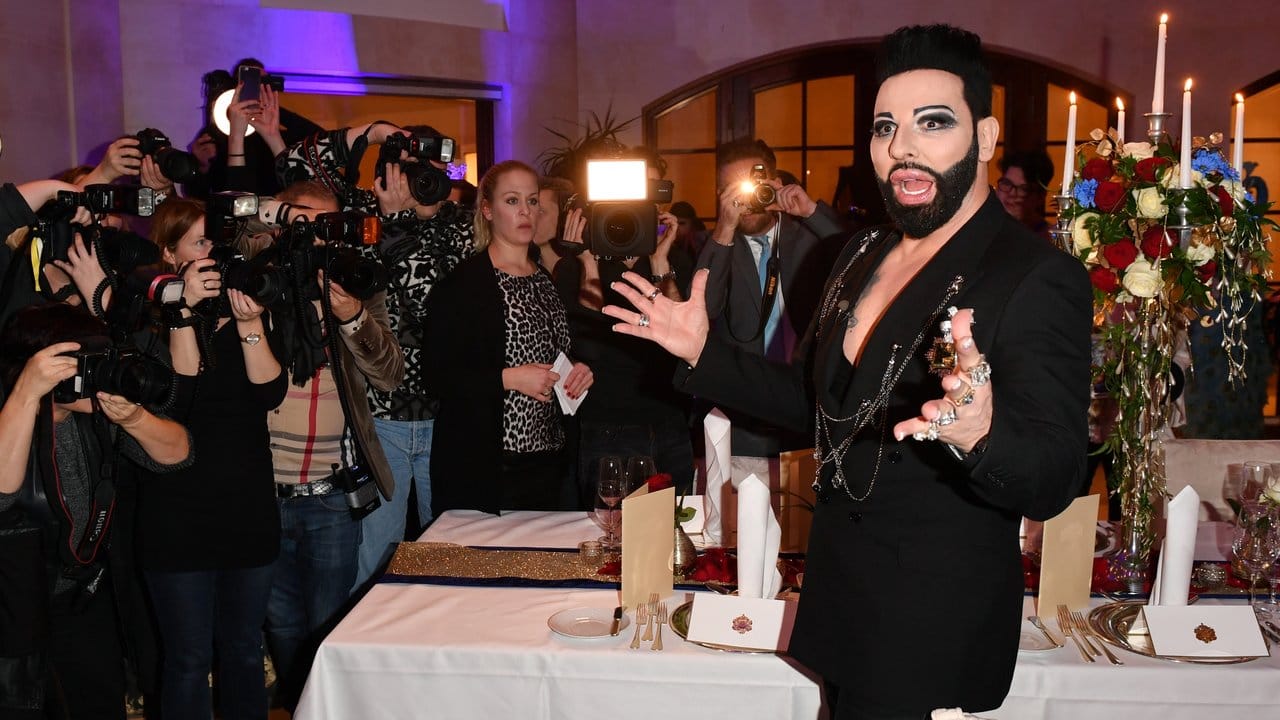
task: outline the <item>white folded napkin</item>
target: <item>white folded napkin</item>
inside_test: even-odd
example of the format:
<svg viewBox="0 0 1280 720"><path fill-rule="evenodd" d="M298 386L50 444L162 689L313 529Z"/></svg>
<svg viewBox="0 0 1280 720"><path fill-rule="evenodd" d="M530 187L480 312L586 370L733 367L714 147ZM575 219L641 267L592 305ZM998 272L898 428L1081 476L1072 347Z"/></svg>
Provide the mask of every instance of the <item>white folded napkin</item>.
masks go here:
<svg viewBox="0 0 1280 720"><path fill-rule="evenodd" d="M738 590L739 597L773 599L780 589L782 578L777 568L777 560L781 539L781 529L771 507L769 486L753 474L743 479L738 487L738 530L737 534Z"/></svg>
<svg viewBox="0 0 1280 720"><path fill-rule="evenodd" d="M1187 604L1189 587L1195 551L1200 497L1192 486L1186 486L1168 503L1166 531L1149 602L1150 605L1183 606Z"/></svg>
<svg viewBox="0 0 1280 720"><path fill-rule="evenodd" d="M551 370L560 376L553 386L563 413L567 415L574 415L589 391L585 391L575 399L568 396L565 386L569 375L573 368L573 364L564 353L560 352Z"/></svg>
<svg viewBox="0 0 1280 720"><path fill-rule="evenodd" d="M731 491L731 423L720 409L712 409L704 419L705 456L706 460L706 485L704 507L705 519L702 533L707 546L722 546L724 539L720 507Z"/></svg>

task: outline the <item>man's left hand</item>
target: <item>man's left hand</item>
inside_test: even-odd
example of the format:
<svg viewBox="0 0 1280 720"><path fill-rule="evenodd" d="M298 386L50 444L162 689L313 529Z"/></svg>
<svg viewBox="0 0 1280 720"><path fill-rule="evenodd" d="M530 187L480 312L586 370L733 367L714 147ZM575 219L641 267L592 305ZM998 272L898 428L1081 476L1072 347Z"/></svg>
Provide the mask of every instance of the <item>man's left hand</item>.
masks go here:
<svg viewBox="0 0 1280 720"><path fill-rule="evenodd" d="M893 430L895 438L900 441L917 433L927 434L936 429L937 439L967 454L981 440L990 433L993 403L993 387L990 379L991 369L972 338L973 309L963 309L951 319L953 337L956 349L956 368L941 380L944 397L923 403L919 417L897 423Z"/></svg>
<svg viewBox="0 0 1280 720"><path fill-rule="evenodd" d="M363 310L362 302L349 294L336 282L329 281L329 296L331 312L339 323L346 323L357 317ZM323 289L324 278L323 271L319 271L318 278Z"/></svg>
<svg viewBox="0 0 1280 720"><path fill-rule="evenodd" d="M784 213L801 218L807 218L813 215L817 208L817 204L806 192L803 187L797 184L786 185L776 184L775 201L774 205Z"/></svg>

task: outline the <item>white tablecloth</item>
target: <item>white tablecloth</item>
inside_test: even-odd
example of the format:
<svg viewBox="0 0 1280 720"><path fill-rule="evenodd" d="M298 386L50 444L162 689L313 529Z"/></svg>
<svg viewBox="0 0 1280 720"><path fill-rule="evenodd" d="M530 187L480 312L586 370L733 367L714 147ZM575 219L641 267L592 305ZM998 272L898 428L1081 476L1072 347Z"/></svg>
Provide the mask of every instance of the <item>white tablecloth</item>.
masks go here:
<svg viewBox="0 0 1280 720"><path fill-rule="evenodd" d="M570 640L551 633L545 620L556 611L577 606L612 607L618 603L615 591L384 584L375 587L322 644L295 717L301 720L367 718L591 718L785 719L812 720L821 716L818 688L807 672L776 656L720 653L681 641L668 631L666 651L628 650L630 633L606 640ZM1115 649L1126 665L1084 664L1071 644L1062 649L1020 653L1009 696L1001 709L980 714L998 720L1123 718L1127 720L1191 720L1280 717L1280 656L1237 665L1190 665L1146 658ZM470 545L524 547L575 547L577 542L600 534L582 513L512 513L499 517L455 510L440 517L420 539ZM1024 615L1033 613L1034 599L1028 598ZM673 609L683 598L673 596L666 603ZM940 599L938 622L946 602Z"/></svg>
<svg viewBox="0 0 1280 720"><path fill-rule="evenodd" d="M612 608L619 602L616 590L595 590L445 586L418 584L383 584L374 587L321 645L295 716L300 719L393 718L620 719L736 717L811 720L819 716L820 694L816 683L791 661L772 655L723 653L680 641L669 629L664 632L665 651L630 650L631 628L614 639L574 640L551 633L546 619L559 610L581 606ZM475 545L534 547L573 547L581 540L598 536L600 531L581 513L511 513L497 518L479 513L449 512L436 521L421 539ZM666 601L671 609L685 600L680 592Z"/></svg>

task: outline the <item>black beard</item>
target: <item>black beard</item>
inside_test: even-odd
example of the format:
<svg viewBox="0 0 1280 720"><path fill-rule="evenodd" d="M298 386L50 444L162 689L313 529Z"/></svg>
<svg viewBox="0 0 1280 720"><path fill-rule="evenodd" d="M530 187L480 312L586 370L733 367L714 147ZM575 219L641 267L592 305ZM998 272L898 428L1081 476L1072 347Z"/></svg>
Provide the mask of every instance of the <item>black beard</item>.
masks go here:
<svg viewBox="0 0 1280 720"><path fill-rule="evenodd" d="M911 163L900 163L890 168L888 176L898 169L909 169L922 171L931 176L937 189L934 200L926 205L906 206L897 200L892 183L885 179L876 178L889 216L902 230L906 236L914 238L927 237L944 225L958 212L966 195L973 185L978 163L978 144L976 134L966 155L940 175L934 169Z"/></svg>

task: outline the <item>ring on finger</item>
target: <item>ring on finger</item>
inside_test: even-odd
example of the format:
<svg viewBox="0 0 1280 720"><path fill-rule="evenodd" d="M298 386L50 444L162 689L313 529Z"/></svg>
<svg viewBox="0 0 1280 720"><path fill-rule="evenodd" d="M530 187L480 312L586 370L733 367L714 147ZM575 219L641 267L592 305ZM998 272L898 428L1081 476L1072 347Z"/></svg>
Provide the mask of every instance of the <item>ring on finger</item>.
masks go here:
<svg viewBox="0 0 1280 720"><path fill-rule="evenodd" d="M937 426L947 426L953 424L957 419L957 409L953 407L940 413L934 422L935 422Z"/></svg>
<svg viewBox="0 0 1280 720"><path fill-rule="evenodd" d="M638 327L649 327L650 323L649 315L645 314L642 314L636 323Z"/></svg>
<svg viewBox="0 0 1280 720"><path fill-rule="evenodd" d="M939 423L935 420L930 422L925 430L913 433L913 438L918 441L922 441L926 440L935 441L939 438Z"/></svg>
<svg viewBox="0 0 1280 720"><path fill-rule="evenodd" d="M652 302L660 293L660 289L656 288L646 296L647 300Z"/></svg>
<svg viewBox="0 0 1280 720"><path fill-rule="evenodd" d="M965 388L959 397L953 399L949 396L946 398L957 407L967 406L973 403L975 394L974 388L966 384Z"/></svg>
<svg viewBox="0 0 1280 720"><path fill-rule="evenodd" d="M992 374L992 370L989 364L984 357L977 364L965 371L970 376L970 384L975 387L982 386L989 382Z"/></svg>

